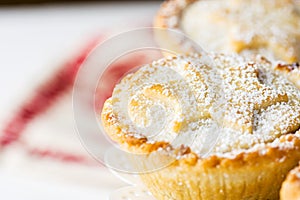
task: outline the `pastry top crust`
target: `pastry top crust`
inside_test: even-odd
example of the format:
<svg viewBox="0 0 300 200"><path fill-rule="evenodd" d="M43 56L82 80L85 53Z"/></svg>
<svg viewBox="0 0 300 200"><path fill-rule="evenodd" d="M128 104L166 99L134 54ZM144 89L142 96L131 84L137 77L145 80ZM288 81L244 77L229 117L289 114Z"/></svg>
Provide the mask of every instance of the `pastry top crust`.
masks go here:
<svg viewBox="0 0 300 200"><path fill-rule="evenodd" d="M275 60L281 59L287 62L294 62L300 60L300 13L299 9L300 5L296 0L268 0L264 1L256 0L235 0L219 1L215 0L211 1L199 0L200 1L180 0L171 0L163 3L155 18L154 25L160 27L178 29L185 33L209 51L215 51L224 53L235 52L247 55L256 54L261 54L267 56L271 59L275 58Z"/></svg>
<svg viewBox="0 0 300 200"><path fill-rule="evenodd" d="M196 162L204 150L210 151L209 157L210 163L227 163L220 158L240 157L241 160L268 154L274 156L274 151L279 156L284 148L286 153L289 149L299 145L299 134L293 134L300 128L300 90L283 76L273 70L272 64L264 58L258 57L252 62L240 56L234 55L212 54L205 56L194 54L190 55L165 58L140 68L137 72L128 75L115 87L112 97L106 101L102 114L102 123L111 138L133 152L150 152L162 149L170 149L181 155L191 162ZM215 136L219 137L213 148L207 150L205 144L207 140Z"/></svg>
<svg viewBox="0 0 300 200"><path fill-rule="evenodd" d="M277 63L275 66L275 70L280 71L281 74L285 75L287 79L294 83L299 89L300 87L300 65L297 61L296 63L289 64L281 63Z"/></svg>

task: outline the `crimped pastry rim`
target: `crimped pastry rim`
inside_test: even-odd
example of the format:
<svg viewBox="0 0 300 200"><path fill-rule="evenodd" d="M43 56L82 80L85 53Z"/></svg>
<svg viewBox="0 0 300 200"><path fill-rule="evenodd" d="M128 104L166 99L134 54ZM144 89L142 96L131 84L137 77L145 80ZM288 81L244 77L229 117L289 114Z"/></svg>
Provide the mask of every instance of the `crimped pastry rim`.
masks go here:
<svg viewBox="0 0 300 200"><path fill-rule="evenodd" d="M197 1L198 0L170 0L168 1L164 1L161 6L156 15L154 21L154 26L158 27L167 28L178 29L181 16L184 9L185 9L191 4ZM170 25L170 24L166 22L172 18L176 18L175 22Z"/></svg>
<svg viewBox="0 0 300 200"><path fill-rule="evenodd" d="M290 152L295 151L300 151L300 129L294 133L283 135L279 137L279 145L270 145L273 143L265 143L266 147L265 145L263 148L251 151L245 150L233 156L228 157L224 157L216 155L212 155L205 158L201 158L195 153L191 151L189 147L182 149L184 150L177 149L177 151L180 155L180 158L176 160L173 164L180 165L197 166L201 168L208 168L206 167L215 168L223 167L226 168L237 168L245 166L245 165L250 166L256 165L259 163L273 161L282 162L282 160L289 156ZM165 142L156 142L153 144L147 143L147 138L137 138L132 136L126 135L129 133L122 132L120 128L114 122L114 120L109 120L115 118L111 108L108 104L110 103L110 98L105 102L101 116L102 124L105 130L112 139L119 144L125 146L128 151L135 153L150 153L160 148L171 147L169 143Z"/></svg>

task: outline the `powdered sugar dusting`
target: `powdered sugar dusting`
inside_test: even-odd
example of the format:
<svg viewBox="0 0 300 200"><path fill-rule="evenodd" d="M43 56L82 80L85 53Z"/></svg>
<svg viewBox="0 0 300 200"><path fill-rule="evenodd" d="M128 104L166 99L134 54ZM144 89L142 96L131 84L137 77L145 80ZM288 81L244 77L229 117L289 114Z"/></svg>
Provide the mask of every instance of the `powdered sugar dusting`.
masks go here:
<svg viewBox="0 0 300 200"><path fill-rule="evenodd" d="M211 153L220 156L231 156L243 151L259 150L262 155L265 144L278 146L282 145L278 140L279 136L298 131L300 124L300 91L290 82L272 69L272 64L262 59L258 59L251 61L235 54L231 55L214 54L206 55L211 59L205 59L205 56L196 54L184 56L171 57L159 60L143 67L133 74L129 74L116 86L111 99L115 119L111 119L115 125L121 127L124 133L138 137L147 137L149 144L158 141L165 141L177 146L182 144L190 146L192 150L200 155L210 147L204 144L214 144L211 138L217 134L218 139Z"/></svg>
<svg viewBox="0 0 300 200"><path fill-rule="evenodd" d="M295 1L269 0L237 0L223 1L214 0L210 1L197 1L185 9L182 16L180 24L182 29L186 33L199 43L205 49L220 52L241 52L247 54L259 53L266 56L271 59L275 58L289 61L293 61L300 56L300 14L299 10L300 4Z"/></svg>

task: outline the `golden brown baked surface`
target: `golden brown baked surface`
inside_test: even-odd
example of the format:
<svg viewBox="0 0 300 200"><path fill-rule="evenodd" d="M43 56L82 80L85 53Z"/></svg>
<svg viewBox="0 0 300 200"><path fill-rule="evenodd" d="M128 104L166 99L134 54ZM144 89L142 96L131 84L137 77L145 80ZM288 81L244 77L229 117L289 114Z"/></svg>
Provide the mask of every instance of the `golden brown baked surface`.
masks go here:
<svg viewBox="0 0 300 200"><path fill-rule="evenodd" d="M300 66L299 62L295 62L297 63L287 64L283 64L279 63L275 66L275 70L277 70L281 72L281 74L284 74L287 78L288 79L292 82L299 88L300 88Z"/></svg>
<svg viewBox="0 0 300 200"><path fill-rule="evenodd" d="M289 68L285 63L273 64L261 56L251 60L235 55L214 54L204 55L194 54L190 55L165 58L142 67L137 72L128 75L115 87L112 97L106 101L101 117L104 128L112 139L116 141L124 148L134 153L151 153L157 150L164 150L176 159L168 166L159 170L141 175L142 179L154 196L160 199L197 199L278 199L280 187L287 173L296 166L300 158L300 133L295 133L300 127L300 92L294 83L281 73L278 68ZM216 143L209 143L212 147L204 145L213 134L218 136ZM180 143L174 143L178 135L180 135Z"/></svg>
<svg viewBox="0 0 300 200"><path fill-rule="evenodd" d="M299 61L300 53L300 3L296 0L229 0L225 1L211 0L170 0L163 3L155 18L154 25L158 27L177 29L185 33L201 45L205 50L225 53L234 52L240 53L246 55L256 54L258 53L275 60L281 59L287 62L292 62Z"/></svg>
<svg viewBox="0 0 300 200"><path fill-rule="evenodd" d="M213 61L215 66L206 63L205 59L200 55L196 54L191 56L180 56L163 59L143 67L133 74L127 76L116 86L111 99L106 102L103 113L104 121L113 122L104 126L117 129L109 131L114 139L122 143L129 141L133 143L137 139L142 143L162 141L161 145L165 145L173 140L181 130L186 135L188 139L193 137L194 143L189 146L194 152L198 152L205 134L209 134L212 130L218 132L220 138L211 153L217 154L237 152L247 150L251 147L273 141L283 135L294 132L300 128L300 92L291 82L274 70L272 64L263 58L258 58L254 61L248 61L242 57L234 55L211 54L210 57ZM168 124L164 127L163 134L153 135L163 124L153 122L164 121L166 116L173 116L167 119ZM166 108L164 115L163 109L149 110L158 105ZM152 133L144 133L148 130ZM198 136L199 131L203 135ZM275 69L282 65L278 64Z"/></svg>
<svg viewBox="0 0 300 200"><path fill-rule="evenodd" d="M300 167L298 166L289 172L289 173L287 177L283 183L282 186L280 193L280 199L283 200L299 200L300 198Z"/></svg>

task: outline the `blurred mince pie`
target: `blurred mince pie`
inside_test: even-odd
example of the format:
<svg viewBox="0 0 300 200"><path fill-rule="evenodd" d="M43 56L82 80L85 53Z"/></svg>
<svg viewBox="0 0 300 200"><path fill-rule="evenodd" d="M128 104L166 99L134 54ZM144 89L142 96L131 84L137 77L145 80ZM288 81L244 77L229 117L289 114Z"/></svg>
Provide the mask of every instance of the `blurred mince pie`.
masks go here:
<svg viewBox="0 0 300 200"><path fill-rule="evenodd" d="M205 50L225 53L234 52L246 55L261 54L269 59L282 60L288 62L292 62L299 61L300 55L300 2L297 0L170 0L164 2L161 7L156 16L154 25L160 27L176 29L185 33L192 39L201 45Z"/></svg>

